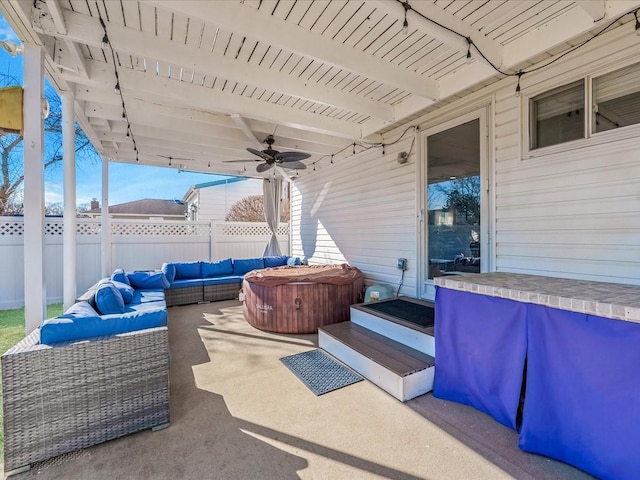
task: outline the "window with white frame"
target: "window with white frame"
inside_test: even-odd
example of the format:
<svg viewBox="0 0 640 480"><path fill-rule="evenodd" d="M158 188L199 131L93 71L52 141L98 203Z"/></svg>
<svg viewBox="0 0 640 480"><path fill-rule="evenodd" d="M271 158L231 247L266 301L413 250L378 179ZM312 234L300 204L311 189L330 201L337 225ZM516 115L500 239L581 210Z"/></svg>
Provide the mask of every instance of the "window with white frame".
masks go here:
<svg viewBox="0 0 640 480"><path fill-rule="evenodd" d="M554 89L529 99L530 129L530 149L532 150L584 138L585 111L584 106L584 81L580 80Z"/></svg>
<svg viewBox="0 0 640 480"><path fill-rule="evenodd" d="M640 62L614 71L569 83L531 97L528 101L528 147L530 151L574 141L595 137L602 133L640 124ZM590 108L585 109L585 98L590 99Z"/></svg>
<svg viewBox="0 0 640 480"><path fill-rule="evenodd" d="M593 109L592 132L597 133L640 123L640 62L593 79Z"/></svg>

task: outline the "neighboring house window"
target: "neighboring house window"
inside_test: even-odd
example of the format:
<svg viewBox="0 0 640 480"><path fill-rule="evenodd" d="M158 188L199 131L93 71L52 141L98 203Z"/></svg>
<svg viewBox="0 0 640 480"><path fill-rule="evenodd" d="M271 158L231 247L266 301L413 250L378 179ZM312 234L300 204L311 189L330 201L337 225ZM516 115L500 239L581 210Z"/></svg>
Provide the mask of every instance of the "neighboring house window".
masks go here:
<svg viewBox="0 0 640 480"><path fill-rule="evenodd" d="M554 89L534 97L530 99L530 149L532 150L584 138L584 81L580 80Z"/></svg>
<svg viewBox="0 0 640 480"><path fill-rule="evenodd" d="M638 63L595 78L593 82L593 133L601 132L640 123L640 63Z"/></svg>

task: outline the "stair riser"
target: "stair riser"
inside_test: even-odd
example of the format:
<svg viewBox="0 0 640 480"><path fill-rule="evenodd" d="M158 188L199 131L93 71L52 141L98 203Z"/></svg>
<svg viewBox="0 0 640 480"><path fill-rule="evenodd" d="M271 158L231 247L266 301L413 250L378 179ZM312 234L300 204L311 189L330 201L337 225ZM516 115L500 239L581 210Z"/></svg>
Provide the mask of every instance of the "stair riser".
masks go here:
<svg viewBox="0 0 640 480"><path fill-rule="evenodd" d="M379 387L399 400L403 402L432 391L435 366L403 377L394 373L351 348L347 345L320 330L318 334L319 347L324 350Z"/></svg>
<svg viewBox="0 0 640 480"><path fill-rule="evenodd" d="M350 308L350 317L352 322L422 352L435 357L435 340L433 336L418 331L392 322L385 319L357 309Z"/></svg>

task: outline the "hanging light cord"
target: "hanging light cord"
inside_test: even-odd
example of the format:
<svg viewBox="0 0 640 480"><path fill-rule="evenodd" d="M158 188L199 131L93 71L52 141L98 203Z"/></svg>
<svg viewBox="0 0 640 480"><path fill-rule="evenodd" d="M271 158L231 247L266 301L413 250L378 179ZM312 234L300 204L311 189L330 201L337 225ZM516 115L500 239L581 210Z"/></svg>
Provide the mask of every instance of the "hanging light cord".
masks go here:
<svg viewBox="0 0 640 480"><path fill-rule="evenodd" d="M139 153L134 134L131 127L124 98L120 84L115 53L108 39L109 39L106 25L103 19L97 1L96 6L98 13L99 20L104 32L104 36L103 38L106 42L112 58L116 84L114 91L120 96L123 113L123 118L126 122L127 134L132 140L136 157L136 162L139 162Z"/></svg>

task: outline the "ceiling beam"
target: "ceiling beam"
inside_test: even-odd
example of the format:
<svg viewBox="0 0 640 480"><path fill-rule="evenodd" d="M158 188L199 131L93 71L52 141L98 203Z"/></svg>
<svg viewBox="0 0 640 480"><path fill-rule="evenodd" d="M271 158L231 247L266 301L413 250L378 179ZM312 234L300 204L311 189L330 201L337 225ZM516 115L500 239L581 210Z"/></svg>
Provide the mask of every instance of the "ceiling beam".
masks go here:
<svg viewBox="0 0 640 480"><path fill-rule="evenodd" d="M125 99L129 97L152 102L163 102L167 100L178 103L187 108L208 109L212 112L235 112L246 117L337 136L344 138L360 138L361 132L360 125L326 116L318 115L314 113L237 95L187 82L159 76L154 73L135 71L121 67L118 71L120 87ZM112 73L110 87L97 88L85 86L77 89L77 96L88 101L93 99L85 93L92 91L97 101L116 105L120 103L120 97L112 92L112 86L116 76ZM94 83L99 73L92 68L97 62L90 62L89 67L91 81L86 83ZM113 67L105 64L98 64L104 75L108 76ZM83 78L79 76L73 80L83 85ZM72 81L73 75L62 75L67 81Z"/></svg>
<svg viewBox="0 0 640 480"><path fill-rule="evenodd" d="M391 106L362 97L354 96L337 89L329 89L322 85L308 82L268 68L239 61L217 53L194 48L116 24L108 23L107 28L110 45L114 50L128 55L157 60L224 79L249 84L254 80L253 85L272 91L283 93L306 100L324 104L382 119L392 120L393 111ZM71 43L80 42L97 48L101 47L103 32L98 20L93 17L65 10L64 18L67 34L62 34L51 30L44 33L60 37Z"/></svg>
<svg viewBox="0 0 640 480"><path fill-rule="evenodd" d="M586 12L590 15L594 22L604 19L606 15L606 0L575 0L576 4Z"/></svg>
<svg viewBox="0 0 640 480"><path fill-rule="evenodd" d="M420 96L433 99L439 98L438 84L434 80L406 69L392 68L387 61L363 52L342 43L283 20L241 3L231 2L204 2L189 0L183 0L178 4L157 0L151 0L149 3L160 9L174 11L180 15L188 16L232 30L235 34L242 35L321 62L374 79Z"/></svg>
<svg viewBox="0 0 640 480"><path fill-rule="evenodd" d="M504 51L504 69L510 69L525 61L588 32L598 25L603 26L613 19L621 15L631 12L640 7L640 1L617 0L606 2L606 15L598 21L594 21L593 17L584 9L577 6L539 27L531 30L508 44Z"/></svg>

